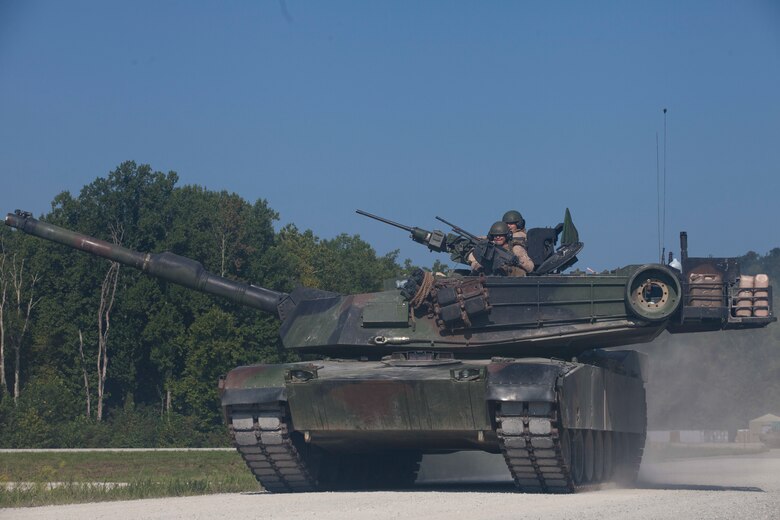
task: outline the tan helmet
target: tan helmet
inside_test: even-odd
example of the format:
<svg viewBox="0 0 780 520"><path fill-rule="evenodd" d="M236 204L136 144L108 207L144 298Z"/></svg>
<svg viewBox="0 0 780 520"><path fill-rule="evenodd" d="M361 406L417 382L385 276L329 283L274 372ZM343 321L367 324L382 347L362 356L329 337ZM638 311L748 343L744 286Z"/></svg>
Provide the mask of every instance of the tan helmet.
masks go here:
<svg viewBox="0 0 780 520"><path fill-rule="evenodd" d="M519 211L515 210L510 210L505 213L502 218L502 221L508 224L511 223L516 223L519 229L525 229L525 221L523 217Z"/></svg>

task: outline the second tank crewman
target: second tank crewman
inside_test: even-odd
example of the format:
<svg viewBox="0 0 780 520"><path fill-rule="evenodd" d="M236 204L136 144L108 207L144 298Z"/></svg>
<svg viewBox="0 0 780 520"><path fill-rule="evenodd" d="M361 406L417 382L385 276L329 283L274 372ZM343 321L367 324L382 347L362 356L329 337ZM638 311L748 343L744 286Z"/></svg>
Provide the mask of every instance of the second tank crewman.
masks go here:
<svg viewBox="0 0 780 520"><path fill-rule="evenodd" d="M509 229L512 234L511 245L518 245L527 250L527 235L525 227L526 226L524 218L518 210L509 210L502 216L502 221L508 225Z"/></svg>

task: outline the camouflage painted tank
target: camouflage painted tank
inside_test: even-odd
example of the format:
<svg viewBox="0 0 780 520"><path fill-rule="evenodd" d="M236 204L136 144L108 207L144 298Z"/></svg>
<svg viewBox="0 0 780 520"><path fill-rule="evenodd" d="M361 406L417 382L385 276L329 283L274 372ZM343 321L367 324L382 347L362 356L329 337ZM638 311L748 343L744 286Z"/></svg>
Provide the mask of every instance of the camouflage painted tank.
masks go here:
<svg viewBox="0 0 780 520"><path fill-rule="evenodd" d="M775 320L771 306L771 286L768 299L751 299L739 286L740 271L735 258L688 258L685 234L681 234L682 270L658 264L632 265L605 275L563 274L557 271L570 264L578 244L569 242L557 249L551 247L563 227L529 229L529 252L542 251L536 265L558 266L523 278L488 276L435 277L422 273L402 289L366 294L343 295L304 287L287 294L229 280L208 272L198 262L169 253L139 253L42 222L20 212L6 216L7 226L131 266L154 276L277 315L282 322L280 332L284 347L328 357L318 361L237 367L219 382L224 414L236 447L263 488L275 492L404 487L414 483L422 455L470 450L502 454L519 491L571 492L581 487L615 479L631 482L636 476L644 447L646 420L643 356L635 351L604 348L650 341L665 330L675 333L762 327ZM443 245L444 234L413 228L412 238L434 249ZM540 249L534 247L533 236L541 237Z"/></svg>

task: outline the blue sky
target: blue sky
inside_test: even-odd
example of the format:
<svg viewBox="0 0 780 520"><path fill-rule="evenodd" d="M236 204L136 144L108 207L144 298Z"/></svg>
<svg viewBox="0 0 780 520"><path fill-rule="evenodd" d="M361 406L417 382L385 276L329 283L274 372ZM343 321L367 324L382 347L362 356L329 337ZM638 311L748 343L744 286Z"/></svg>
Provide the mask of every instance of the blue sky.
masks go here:
<svg viewBox="0 0 780 520"><path fill-rule="evenodd" d="M326 239L342 232L361 235L381 254L394 249L427 266L437 257L410 241L405 233L354 214L357 207L420 228L439 227L438 214L480 235L508 209L520 209L531 227L556 225L569 206L585 246L578 267L598 270L658 259L658 169L666 172L664 244L678 252L678 231L688 230L691 255L740 255L751 249L762 254L780 245L777 203L780 190L780 3L775 1L601 2L450 2L180 1L0 1L0 210L49 211L52 198L65 189L77 194L81 187L128 159L180 174L180 182L235 192L250 201L265 198L280 215L280 225L291 222Z"/></svg>

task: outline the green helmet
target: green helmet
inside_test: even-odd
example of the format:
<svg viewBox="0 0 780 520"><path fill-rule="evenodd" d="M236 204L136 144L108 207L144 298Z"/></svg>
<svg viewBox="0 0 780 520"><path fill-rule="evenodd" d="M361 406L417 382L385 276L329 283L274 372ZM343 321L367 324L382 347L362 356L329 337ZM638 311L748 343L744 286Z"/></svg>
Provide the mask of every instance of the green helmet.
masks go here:
<svg viewBox="0 0 780 520"><path fill-rule="evenodd" d="M488 234L490 236L506 235L504 236L510 235L510 231L506 223L502 221L496 221L491 227Z"/></svg>
<svg viewBox="0 0 780 520"><path fill-rule="evenodd" d="M516 223L519 229L525 229L525 221L523 217L519 211L514 210L510 210L505 213L502 218L502 221L506 223Z"/></svg>

